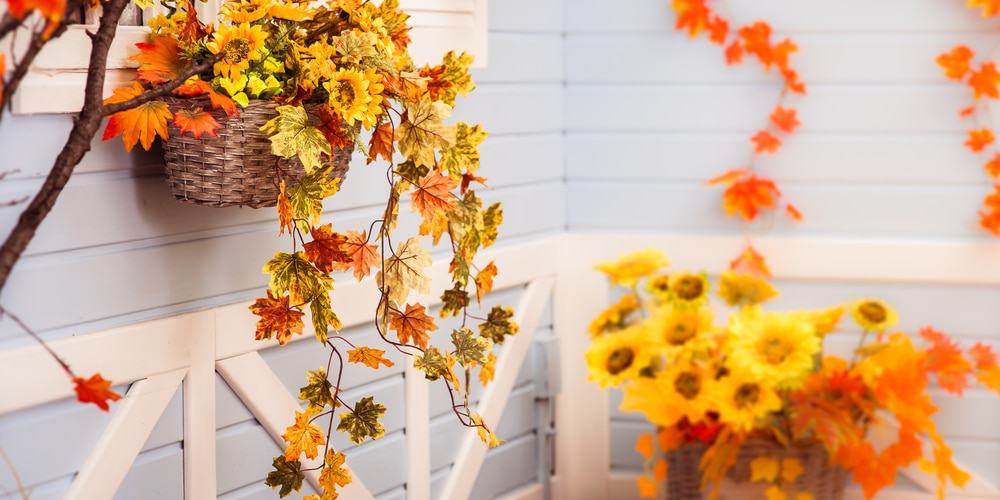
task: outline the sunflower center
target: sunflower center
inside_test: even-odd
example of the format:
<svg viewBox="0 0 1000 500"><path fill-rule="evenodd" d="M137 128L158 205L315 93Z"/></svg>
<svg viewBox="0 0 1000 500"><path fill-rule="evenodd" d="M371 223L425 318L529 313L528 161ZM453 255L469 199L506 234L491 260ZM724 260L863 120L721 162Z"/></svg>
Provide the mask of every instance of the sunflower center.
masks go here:
<svg viewBox="0 0 1000 500"><path fill-rule="evenodd" d="M686 342L695 336L697 332L697 326L695 320L689 316L684 316L669 324L666 329L665 336L666 342L673 345L680 345Z"/></svg>
<svg viewBox="0 0 1000 500"><path fill-rule="evenodd" d="M344 107L350 106L356 100L356 93L353 85L347 81L340 81L336 88L338 99Z"/></svg>
<svg viewBox="0 0 1000 500"><path fill-rule="evenodd" d="M788 343L779 338L772 337L762 339L758 342L757 349L758 353L761 354L768 363L773 365L782 363L792 351L792 346Z"/></svg>
<svg viewBox="0 0 1000 500"><path fill-rule="evenodd" d="M234 38L225 44L224 49L226 53L224 59L228 64L237 63L246 60L250 53L251 46L249 41L244 38Z"/></svg>
<svg viewBox="0 0 1000 500"><path fill-rule="evenodd" d="M690 371L686 371L679 374L674 381L674 387L677 392L689 400L694 399L700 392L700 377L696 374Z"/></svg>
<svg viewBox="0 0 1000 500"><path fill-rule="evenodd" d="M606 362L606 370L612 375L616 375L630 367L634 360L634 353L632 349L628 347L620 347L610 353Z"/></svg>
<svg viewBox="0 0 1000 500"><path fill-rule="evenodd" d="M733 400L736 407L741 409L753 406L758 402L760 395L760 388L758 384L754 383L744 383L739 386L735 393Z"/></svg>
<svg viewBox="0 0 1000 500"><path fill-rule="evenodd" d="M703 284L701 279L693 276L685 276L675 283L672 289L677 296L683 300L693 300L699 298L703 293Z"/></svg>
<svg viewBox="0 0 1000 500"><path fill-rule="evenodd" d="M864 302L859 308L860 314L868 320L874 323L879 323L884 321L887 316L887 312L883 306L875 302Z"/></svg>

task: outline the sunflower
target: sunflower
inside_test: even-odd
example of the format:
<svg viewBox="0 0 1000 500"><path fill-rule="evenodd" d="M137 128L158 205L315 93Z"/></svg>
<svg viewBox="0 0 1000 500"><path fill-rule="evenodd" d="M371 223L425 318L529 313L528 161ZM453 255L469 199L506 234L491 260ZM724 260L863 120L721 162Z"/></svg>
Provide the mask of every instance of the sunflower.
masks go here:
<svg viewBox="0 0 1000 500"><path fill-rule="evenodd" d="M634 380L623 386L624 395L620 408L624 411L640 411L646 414L648 420L661 426L672 426L686 417L688 422L697 423L704 419L709 407L709 401L706 395L713 380L710 370L692 363L678 363L667 367L664 371L657 372L654 378L642 378Z"/></svg>
<svg viewBox="0 0 1000 500"><path fill-rule="evenodd" d="M751 431L759 419L763 419L771 412L780 410L782 406L782 400L772 386L747 373L734 372L722 378L710 386L706 395L714 410L718 412L720 422L731 425L734 431L743 432Z"/></svg>
<svg viewBox="0 0 1000 500"><path fill-rule="evenodd" d="M250 23L262 19L268 14L268 10L275 4L274 0L242 0L240 1L229 1L224 3L221 8L221 13L223 20L231 22L235 24L244 23Z"/></svg>
<svg viewBox="0 0 1000 500"><path fill-rule="evenodd" d="M597 382L601 387L614 386L620 385L625 380L638 378L641 372L652 363L652 357L647 345L645 328L637 325L620 331L595 338L586 354L586 360L589 371L588 380Z"/></svg>
<svg viewBox="0 0 1000 500"><path fill-rule="evenodd" d="M273 18L299 22L309 17L311 13L307 6L291 4L282 2L274 2L268 9L268 15Z"/></svg>
<svg viewBox="0 0 1000 500"><path fill-rule="evenodd" d="M260 26L251 26L247 23L241 23L235 26L221 25L213 35L214 39L205 45L213 55L225 51L226 55L214 65L214 75L223 76L234 81L239 78L240 72L249 68L250 61L259 60L262 55L262 49L267 35Z"/></svg>
<svg viewBox="0 0 1000 500"><path fill-rule="evenodd" d="M898 320L897 312L881 300L864 298L866 299L857 299L852 302L850 307L854 321L864 329L881 332L895 325Z"/></svg>
<svg viewBox="0 0 1000 500"><path fill-rule="evenodd" d="M691 304L702 303L707 300L709 289L709 285L706 274L702 273L697 274L691 273L684 272L671 274L668 281L669 293L671 300L685 304Z"/></svg>
<svg viewBox="0 0 1000 500"><path fill-rule="evenodd" d="M342 68L335 73L329 81L325 82L324 86L330 94L330 102L333 109L339 112L344 119L352 127L357 120L366 123L373 123L376 114L370 105L375 100L369 93L370 81L365 74L357 70ZM381 108L376 104L375 108L380 112Z"/></svg>
<svg viewBox="0 0 1000 500"><path fill-rule="evenodd" d="M749 274L726 272L719 276L718 285L719 283L718 295L730 306L742 306L759 304L780 294L768 281Z"/></svg>
<svg viewBox="0 0 1000 500"><path fill-rule="evenodd" d="M628 316L639 309L641 305L637 296L633 294L625 294L619 301L603 311L591 322L588 330L592 336L598 336L608 332L619 330L625 327Z"/></svg>
<svg viewBox="0 0 1000 500"><path fill-rule="evenodd" d="M611 261L599 264L594 268L607 274L611 279L612 285L619 285L627 287L634 286L638 279L649 275L660 268L668 266L669 262L664 254L659 250L651 248L646 248L621 257L616 261Z"/></svg>
<svg viewBox="0 0 1000 500"><path fill-rule="evenodd" d="M726 347L730 366L740 371L745 371L760 379L772 382L779 388L788 388L802 380L813 368L815 355L822 347L813 325L796 313L762 313L756 308L747 308L730 318L729 337Z"/></svg>
<svg viewBox="0 0 1000 500"><path fill-rule="evenodd" d="M709 350L714 345L708 335L713 329L713 315L711 309L707 307L693 307L669 303L656 309L648 322L648 332L650 336L650 343L655 346L670 360L678 359Z"/></svg>

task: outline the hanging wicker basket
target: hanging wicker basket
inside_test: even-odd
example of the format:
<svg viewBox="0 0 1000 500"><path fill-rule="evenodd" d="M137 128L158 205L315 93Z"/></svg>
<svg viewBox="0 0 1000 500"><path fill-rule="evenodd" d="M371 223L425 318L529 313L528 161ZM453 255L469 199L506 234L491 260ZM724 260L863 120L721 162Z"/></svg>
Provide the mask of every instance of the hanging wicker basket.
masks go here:
<svg viewBox="0 0 1000 500"><path fill-rule="evenodd" d="M266 134L258 129L276 115L277 102L254 100L236 116L230 117L221 109L213 108L207 96L191 98L170 97L165 99L172 110L201 108L212 115L220 124L216 138L204 133L199 139L190 134L181 135L179 128L170 120L169 127L169 139L163 143L166 176L172 192L177 200L212 207L245 206L256 208L276 205L280 180L285 180L287 185L296 185L304 175L304 169L297 157L285 159L271 153L271 143ZM347 148L335 148L331 161L334 165L333 176L343 178L346 174L354 145ZM316 106L306 106L312 127L321 123Z"/></svg>
<svg viewBox="0 0 1000 500"><path fill-rule="evenodd" d="M788 497L793 499L796 492L810 493L814 500L839 500L843 498L847 475L845 470L839 466L830 464L825 448L818 443L785 447L771 441L751 440L744 443L733 466L728 470L719 487L718 500L766 500L765 490L772 485L765 482L751 482L750 463L755 457L766 456L780 460L787 458L797 458L805 471L793 482L785 485L785 490L794 492ZM705 490L701 491L701 476L699 464L706 447L700 443L686 445L667 454L668 469L667 480L667 498L671 500L701 500L710 498L713 484L706 485Z"/></svg>

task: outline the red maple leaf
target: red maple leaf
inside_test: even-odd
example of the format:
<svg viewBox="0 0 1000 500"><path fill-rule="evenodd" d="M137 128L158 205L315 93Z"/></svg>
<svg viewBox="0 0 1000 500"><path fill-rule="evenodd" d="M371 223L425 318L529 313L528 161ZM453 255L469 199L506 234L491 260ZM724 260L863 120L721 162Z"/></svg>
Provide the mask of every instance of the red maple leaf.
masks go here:
<svg viewBox="0 0 1000 500"><path fill-rule="evenodd" d="M343 235L332 232L332 224L328 223L320 226L311 228L312 241L305 243L303 247L306 259L313 263L319 270L325 273L329 273L333 271L335 263L351 262L351 257L343 247L348 239Z"/></svg>
<svg viewBox="0 0 1000 500"><path fill-rule="evenodd" d="M780 139L772 134L767 130L760 130L750 139L755 145L755 154L759 154L763 152L774 154L781 145Z"/></svg>
<svg viewBox="0 0 1000 500"><path fill-rule="evenodd" d="M987 128L983 128L979 130L968 130L969 139L964 144L974 152L982 151L986 146L995 142L995 138L991 129Z"/></svg>
<svg viewBox="0 0 1000 500"><path fill-rule="evenodd" d="M206 133L214 137L218 137L216 130L221 126L215 118L211 114L207 113L200 107L197 107L192 110L186 109L179 109L174 115L174 124L179 127L181 136L190 131L195 138L199 138Z"/></svg>
<svg viewBox="0 0 1000 500"><path fill-rule="evenodd" d="M758 177L750 173L742 179L734 182L724 191L723 205L728 214L739 213L746 221L753 221L761 208L774 208L777 204L777 200L781 195L780 191L772 180Z"/></svg>
<svg viewBox="0 0 1000 500"><path fill-rule="evenodd" d="M796 110L791 108L787 109L779 105L774 110L770 116L771 123L779 130L787 134L791 134L800 124L796 116Z"/></svg>
<svg viewBox="0 0 1000 500"><path fill-rule="evenodd" d="M117 401L122 397L110 389L111 385L111 381L103 379L100 373L96 373L88 379L77 377L73 378L74 388L79 402L84 403L88 403L92 402L104 411L109 411L108 401Z"/></svg>
<svg viewBox="0 0 1000 500"><path fill-rule="evenodd" d="M302 319L304 313L289 307L289 296L286 295L276 299L268 288L266 298L258 298L249 308L252 313L261 317L256 324L255 340L271 339L273 333L280 344L283 345L291 339L293 333L301 334L304 326Z"/></svg>
<svg viewBox="0 0 1000 500"><path fill-rule="evenodd" d="M974 54L972 50L963 45L955 46L950 52L939 55L936 59L937 64L943 69L946 76L951 79L958 80L962 80L966 74L968 74L971 69L969 64Z"/></svg>

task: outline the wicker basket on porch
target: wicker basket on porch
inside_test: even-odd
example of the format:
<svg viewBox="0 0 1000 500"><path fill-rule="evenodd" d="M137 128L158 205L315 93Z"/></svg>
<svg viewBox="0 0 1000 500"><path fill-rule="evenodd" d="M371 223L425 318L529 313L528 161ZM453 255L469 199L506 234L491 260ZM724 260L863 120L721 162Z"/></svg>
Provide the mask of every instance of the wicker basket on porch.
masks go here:
<svg viewBox="0 0 1000 500"><path fill-rule="evenodd" d="M818 443L784 447L774 442L759 440L751 440L744 443L734 464L727 472L720 486L718 500L765 500L764 492L771 484L750 481L750 463L755 457L768 456L779 460L793 457L799 459L804 471L795 481L786 487L796 492L809 492L815 500L839 500L843 498L847 474L839 465L830 465L825 447ZM677 450L668 453L667 498L671 500L700 500L710 498L712 484L706 485L705 491L701 491L701 476L699 464L706 447L700 444L687 444Z"/></svg>
<svg viewBox="0 0 1000 500"><path fill-rule="evenodd" d="M228 117L223 110L214 108L207 97L183 98L170 97L165 99L172 110L201 108L212 115L220 124L216 138L206 134L197 139L190 134L182 135L172 120L169 124L169 140L163 142L166 175L173 194L178 200L211 207L246 206L254 208L275 206L279 190L279 179L285 180L287 186L299 183L305 171L298 158L283 159L271 153L271 141L259 128L276 115L277 102L254 100L236 116ZM333 176L342 178L346 175L353 148L335 148L332 161L335 166ZM307 106L311 126L319 126L321 122L316 107Z"/></svg>

